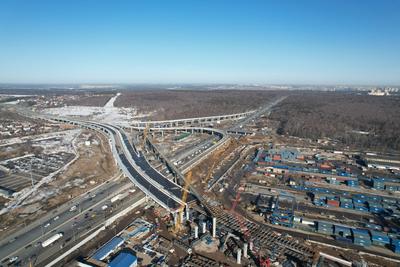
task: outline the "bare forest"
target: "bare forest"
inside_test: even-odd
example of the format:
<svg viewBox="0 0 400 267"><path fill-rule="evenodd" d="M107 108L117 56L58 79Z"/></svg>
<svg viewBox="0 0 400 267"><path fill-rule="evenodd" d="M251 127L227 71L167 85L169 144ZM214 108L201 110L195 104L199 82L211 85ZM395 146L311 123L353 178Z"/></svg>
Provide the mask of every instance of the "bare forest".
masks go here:
<svg viewBox="0 0 400 267"><path fill-rule="evenodd" d="M156 111L151 119L163 120L166 119L175 119L226 114L243 112L258 108L280 94L282 92L272 91L240 90L153 90L149 91L124 91L121 96L116 99L115 106L120 107L137 107L140 111L149 112Z"/></svg>
<svg viewBox="0 0 400 267"><path fill-rule="evenodd" d="M275 108L271 115L271 119L279 121L278 133L301 137L314 139L323 138L329 138L337 140L346 145L355 148L371 148L379 150L400 150L400 97L382 97L344 93L312 92L306 92L291 95Z"/></svg>

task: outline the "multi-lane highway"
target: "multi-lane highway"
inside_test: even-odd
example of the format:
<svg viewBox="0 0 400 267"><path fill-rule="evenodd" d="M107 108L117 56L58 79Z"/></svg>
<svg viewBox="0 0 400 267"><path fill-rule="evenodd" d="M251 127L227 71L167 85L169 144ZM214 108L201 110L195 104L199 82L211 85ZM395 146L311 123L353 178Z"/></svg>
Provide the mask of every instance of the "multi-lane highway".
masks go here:
<svg viewBox="0 0 400 267"><path fill-rule="evenodd" d="M282 96L284 97L280 97L260 108L248 116L240 120L232 127L227 130L229 132L234 132L239 131L237 132L243 131L243 128L249 123L253 121L257 118L271 111L272 108L282 101L288 97L286 96Z"/></svg>
<svg viewBox="0 0 400 267"><path fill-rule="evenodd" d="M24 233L19 232L0 242L0 260L6 264L17 256L17 261L25 265L30 262L40 263L48 258L70 242L78 238L83 234L100 225L105 219L110 209L110 198L125 188L128 184L122 185L116 182L111 182L99 187L91 193L76 199L54 213L46 216L41 220L30 225ZM171 212L175 214L182 204L186 204L181 201L184 188L169 180L150 165L143 155L131 144L123 130L115 126L94 122L87 122L39 115L38 118L72 124L105 132L109 138L114 157L124 174L147 195L159 204ZM227 136L225 132L217 129L200 127L170 127L162 130L178 130L207 132L218 137L219 141L215 146L204 148L202 158L227 141ZM237 114L229 117L223 116L193 120L189 123L201 123L216 119L240 119L252 113L254 114L240 123L243 125L260 114L265 112L281 100L279 100L256 112ZM42 242L57 233L63 233L62 237L51 246L43 248ZM125 203L133 203L141 197L140 193L137 193L132 197ZM178 125L181 121L173 121L171 125ZM189 201L194 198L190 194ZM139 127L147 126L139 124ZM194 163L190 163L190 169ZM119 209L114 208L112 212ZM186 124L187 120L182 122Z"/></svg>
<svg viewBox="0 0 400 267"><path fill-rule="evenodd" d="M84 122L75 120L71 120L63 118L51 118L54 120L102 131L106 133L110 139L110 143L113 155L124 174L147 195L149 195L153 200L172 213L176 213L180 206L186 204L181 201L183 188L176 184L170 181L151 166L141 154L137 152L135 148L130 143L126 135L123 130L117 127L110 125L94 122Z"/></svg>
<svg viewBox="0 0 400 267"><path fill-rule="evenodd" d="M41 219L32 223L25 228L15 233L1 242L0 253L1 265L6 266L12 258L17 256L23 266L27 264L32 257L32 261L43 261L53 254L48 251L55 248L50 247L42 248L42 242L57 233L62 232L64 237L57 241L56 251L60 250L60 247L78 238L86 231L90 230L95 225L103 222L105 218L115 213L119 210L111 201L112 197L124 191L127 191L132 188L132 184L126 180L113 180L100 186L88 193L81 195L62 207L46 215ZM144 196L139 190L137 190L124 200L130 203Z"/></svg>

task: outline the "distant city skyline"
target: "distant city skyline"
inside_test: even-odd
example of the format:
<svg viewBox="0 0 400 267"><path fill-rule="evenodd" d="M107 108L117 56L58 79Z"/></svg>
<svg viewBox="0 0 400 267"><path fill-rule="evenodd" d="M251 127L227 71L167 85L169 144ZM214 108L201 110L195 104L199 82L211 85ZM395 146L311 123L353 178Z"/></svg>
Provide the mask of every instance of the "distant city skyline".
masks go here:
<svg viewBox="0 0 400 267"><path fill-rule="evenodd" d="M274 1L236 1L232 0L178 1L99 1L89 0L51 1L5 0L0 2L0 83L93 84L157 84L202 83L211 84L262 84L378 85L400 85L400 15L400 1L385 0L379 1L366 0L330 1L309 0L300 2L292 0Z"/></svg>

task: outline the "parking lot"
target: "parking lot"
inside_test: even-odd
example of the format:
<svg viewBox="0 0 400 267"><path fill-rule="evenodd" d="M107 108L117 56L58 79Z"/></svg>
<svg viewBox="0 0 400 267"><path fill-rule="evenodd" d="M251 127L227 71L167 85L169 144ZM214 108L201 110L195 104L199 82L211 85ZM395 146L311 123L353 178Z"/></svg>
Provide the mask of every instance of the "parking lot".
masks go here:
<svg viewBox="0 0 400 267"><path fill-rule="evenodd" d="M60 169L74 157L73 153L58 152L60 153L48 154L30 155L4 161L0 163L1 167L2 166L9 171L4 172L3 176L0 176L0 187L4 189L16 192L34 183L38 182L42 178Z"/></svg>

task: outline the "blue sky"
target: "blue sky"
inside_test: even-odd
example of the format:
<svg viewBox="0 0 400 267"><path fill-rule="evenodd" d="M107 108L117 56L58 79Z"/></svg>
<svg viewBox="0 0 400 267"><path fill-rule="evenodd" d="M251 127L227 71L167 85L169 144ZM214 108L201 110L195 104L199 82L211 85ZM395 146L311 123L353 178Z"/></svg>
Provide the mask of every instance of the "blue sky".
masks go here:
<svg viewBox="0 0 400 267"><path fill-rule="evenodd" d="M187 82L208 83L268 83L347 84L400 84L400 0L292 0L261 1L185 0L180 1L168 0L119 1L85 0L1 0L0 5L0 82L29 83L175 83Z"/></svg>

